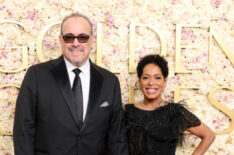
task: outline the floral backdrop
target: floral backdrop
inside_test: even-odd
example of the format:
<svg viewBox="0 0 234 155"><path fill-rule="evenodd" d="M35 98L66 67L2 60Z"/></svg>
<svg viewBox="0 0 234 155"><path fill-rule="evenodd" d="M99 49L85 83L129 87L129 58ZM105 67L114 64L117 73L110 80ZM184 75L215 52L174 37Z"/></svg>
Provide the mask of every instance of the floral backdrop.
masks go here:
<svg viewBox="0 0 234 155"><path fill-rule="evenodd" d="M61 21L63 17L73 12L80 12L88 16L92 22L96 33L98 23L102 23L102 62L104 67L112 71L119 71L116 74L119 78L121 84L122 100L124 104L129 103L129 88L137 86L137 78L135 73L129 73L129 28L130 23L146 24L151 26L162 32L167 44L167 51L166 58L169 62L170 72L167 85L164 94L165 100L173 100L176 86L198 87L195 89L181 89L179 98L185 100L193 113L194 113L214 131L221 131L230 127L233 120L227 115L220 110L214 107L209 101L207 97L210 91L219 86L234 87L234 69L233 64L214 39L211 43L211 48L209 45L210 26L220 37L233 56L234 54L234 0L118 0L42 0L38 1L34 0L0 0L0 69L10 71L15 70L23 66L22 46L26 47L27 55L28 67L35 64L40 63L37 53L38 36L41 34L43 29L50 24ZM14 155L12 139L12 133L14 114L15 102L21 83L27 69L17 72L0 72L0 155ZM161 48L160 39L157 34L147 27L141 26L136 27L135 48L135 55L134 59L136 63L143 56L150 53L160 53ZM47 60L57 58L61 53L58 37L59 33L59 25L55 25L49 28L42 41L42 52ZM234 130L224 134L217 134L215 142L206 153L208 155L229 155L233 154L234 146ZM181 33L181 46L185 46L181 50L181 68L184 70L193 70L196 72L190 73L175 73L175 66L176 42L176 24L201 25L198 27L183 27ZM220 89L215 92L214 97L217 101L224 105L232 112L234 112L234 90ZM183 146L178 148L176 154L181 155L191 154L201 139L187 133L185 142ZM142 95L139 90L135 90L135 100L142 100ZM96 46L94 46L92 51L91 58L95 63L96 60ZM209 56L208 49L212 48L212 62L208 61Z"/></svg>

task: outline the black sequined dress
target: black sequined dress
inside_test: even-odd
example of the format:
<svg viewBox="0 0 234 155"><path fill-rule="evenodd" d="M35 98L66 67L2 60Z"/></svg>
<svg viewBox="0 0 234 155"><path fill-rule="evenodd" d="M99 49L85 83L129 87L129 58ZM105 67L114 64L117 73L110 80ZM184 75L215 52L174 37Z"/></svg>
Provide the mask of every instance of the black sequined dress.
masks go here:
<svg viewBox="0 0 234 155"><path fill-rule="evenodd" d="M125 105L125 115L126 121L130 155L175 155L176 147L178 144L182 144L183 138L183 132L188 128L194 126L199 126L201 123L199 119L185 108L182 104L178 103L170 103L166 105L158 108L152 111L147 111L137 108L133 104L129 104Z"/></svg>

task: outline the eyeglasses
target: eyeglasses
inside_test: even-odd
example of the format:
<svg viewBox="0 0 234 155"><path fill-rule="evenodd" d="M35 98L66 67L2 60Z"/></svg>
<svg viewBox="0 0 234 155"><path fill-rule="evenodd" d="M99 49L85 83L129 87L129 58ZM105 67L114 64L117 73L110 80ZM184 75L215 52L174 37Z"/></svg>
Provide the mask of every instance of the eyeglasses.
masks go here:
<svg viewBox="0 0 234 155"><path fill-rule="evenodd" d="M73 34L68 34L63 36L63 39L65 43L73 43L76 37L79 43L87 43L89 39L90 36L86 34L82 33L83 34L79 34L78 36L71 35Z"/></svg>

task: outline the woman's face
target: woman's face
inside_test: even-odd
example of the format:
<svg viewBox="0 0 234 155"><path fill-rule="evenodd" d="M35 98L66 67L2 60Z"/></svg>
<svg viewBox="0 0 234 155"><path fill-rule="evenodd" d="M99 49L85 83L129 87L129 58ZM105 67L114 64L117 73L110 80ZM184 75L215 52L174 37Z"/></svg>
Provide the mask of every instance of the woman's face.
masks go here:
<svg viewBox="0 0 234 155"><path fill-rule="evenodd" d="M157 99L160 98L164 88L166 87L166 80L163 75L160 68L156 65L152 63L149 63L151 64L147 64L143 69L143 72L141 77L139 80L140 87L143 93L145 98L151 100Z"/></svg>

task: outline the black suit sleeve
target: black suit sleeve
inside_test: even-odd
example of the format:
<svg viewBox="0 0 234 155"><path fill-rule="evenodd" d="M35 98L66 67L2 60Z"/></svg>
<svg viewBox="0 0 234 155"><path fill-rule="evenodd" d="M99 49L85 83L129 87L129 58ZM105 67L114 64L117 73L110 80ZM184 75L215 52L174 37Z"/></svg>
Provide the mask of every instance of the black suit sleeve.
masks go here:
<svg viewBox="0 0 234 155"><path fill-rule="evenodd" d="M36 98L36 80L35 71L31 68L29 68L25 76L22 84L20 90L17 100L16 105L13 133L13 139L14 145L15 155L34 155L35 128L35 124Z"/></svg>
<svg viewBox="0 0 234 155"><path fill-rule="evenodd" d="M121 98L120 85L118 80L116 77L115 84L114 94L113 103L113 110L112 117L111 119L107 137L107 155L128 155L128 147L127 142L125 129L124 122L124 115L123 111Z"/></svg>

